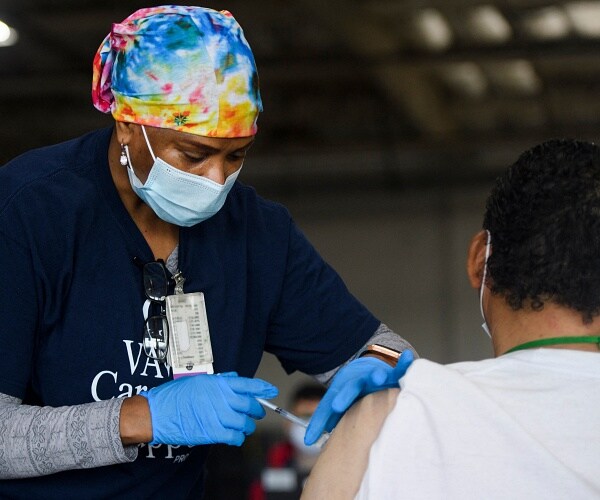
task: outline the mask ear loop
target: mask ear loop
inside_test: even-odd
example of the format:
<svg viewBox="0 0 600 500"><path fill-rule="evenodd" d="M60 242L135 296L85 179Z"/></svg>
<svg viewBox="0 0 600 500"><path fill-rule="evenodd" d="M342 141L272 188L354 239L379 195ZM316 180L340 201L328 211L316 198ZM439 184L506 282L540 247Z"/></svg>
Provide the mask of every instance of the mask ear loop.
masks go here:
<svg viewBox="0 0 600 500"><path fill-rule="evenodd" d="M124 145L124 150L126 154L127 164L126 162L126 167L130 170L135 174L134 170L133 170L129 152L128 145Z"/></svg>
<svg viewBox="0 0 600 500"><path fill-rule="evenodd" d="M127 157L127 167L135 176L135 170L133 170L133 166L131 163L131 159L129 156L129 148L126 143L123 147L124 151L125 149L125 154ZM142 131L144 134L144 139L146 139L146 145L147 145L153 160L156 161L156 156L154 156L154 151L152 151L152 147L150 145L150 140L149 142L148 137L146 134L146 130L142 124ZM139 181L141 185L141 180L140 182L138 178L138 183ZM137 175L136 178L137 180Z"/></svg>
<svg viewBox="0 0 600 500"><path fill-rule="evenodd" d="M127 169L128 167L135 176L135 172L133 169L129 151L128 146L129 145L124 145L123 148L125 152L127 160ZM154 161L156 161L156 158L150 145L144 125L141 125L142 131L147 145L150 153Z"/></svg>
<svg viewBox="0 0 600 500"><path fill-rule="evenodd" d="M486 230L487 234L486 250L485 255L484 269L483 274L482 281L480 289L480 310L484 323L481 325L486 334L491 338L491 333L487 324L483 308L483 297L487 272L487 264L490 253L491 241L491 234L489 230Z"/></svg>
<svg viewBox="0 0 600 500"><path fill-rule="evenodd" d="M153 159L153 161L156 161L156 157L155 154L154 154L149 141L147 135L144 125L141 125L142 131L145 138L146 143L148 147L150 153Z"/></svg>

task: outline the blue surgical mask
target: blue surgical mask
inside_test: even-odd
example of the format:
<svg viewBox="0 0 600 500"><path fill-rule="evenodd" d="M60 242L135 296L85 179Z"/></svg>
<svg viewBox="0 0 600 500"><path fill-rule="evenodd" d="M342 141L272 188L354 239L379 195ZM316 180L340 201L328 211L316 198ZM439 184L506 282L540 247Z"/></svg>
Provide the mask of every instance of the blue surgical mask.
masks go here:
<svg viewBox="0 0 600 500"><path fill-rule="evenodd" d="M208 219L217 213L223 206L227 196L238 176L241 168L227 177L223 185L206 178L179 170L161 159L155 156L148 140L144 126L141 127L149 150L154 161L146 182L142 183L135 174L130 160L128 147L125 146L128 161L127 170L131 186L134 191L156 214L161 219L172 224L189 227Z"/></svg>
<svg viewBox="0 0 600 500"><path fill-rule="evenodd" d="M487 264L490 253L491 239L491 233L486 229L487 235L486 250L484 267L482 280L480 290L480 309L482 317L484 321L482 327L485 333L491 338L491 333L488 326L485 316L483 308L483 296L485 287L485 283L487 272Z"/></svg>

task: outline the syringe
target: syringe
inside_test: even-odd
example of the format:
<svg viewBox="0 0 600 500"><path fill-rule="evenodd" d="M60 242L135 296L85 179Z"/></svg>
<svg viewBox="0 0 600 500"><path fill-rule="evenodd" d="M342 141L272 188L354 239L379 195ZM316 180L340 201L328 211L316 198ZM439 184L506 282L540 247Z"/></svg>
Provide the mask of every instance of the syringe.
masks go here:
<svg viewBox="0 0 600 500"><path fill-rule="evenodd" d="M288 411L268 401L261 398L256 398L259 403L275 412L280 415L284 418L301 426L307 428L309 424L306 420L302 419ZM329 439L330 435L328 432L323 432L315 444L317 446L322 447L326 442Z"/></svg>

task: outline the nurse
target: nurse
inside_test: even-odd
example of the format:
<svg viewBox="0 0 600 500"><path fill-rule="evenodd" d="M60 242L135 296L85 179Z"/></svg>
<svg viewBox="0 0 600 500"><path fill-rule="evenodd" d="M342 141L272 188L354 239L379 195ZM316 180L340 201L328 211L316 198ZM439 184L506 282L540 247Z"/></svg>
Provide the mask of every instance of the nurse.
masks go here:
<svg viewBox="0 0 600 500"><path fill-rule="evenodd" d="M314 442L324 430L331 430L349 405L364 394L395 385L412 359L409 344L379 321L349 293L338 274L316 253L283 206L264 199L237 179L257 131L257 117L262 108L254 57L241 29L231 14L198 7L164 6L139 10L113 27L95 56L92 95L95 108L113 115L115 125L63 143L25 153L0 169L0 299L4 327L0 328L0 350L4 362L0 388L0 497L22 498L200 497L210 443L241 444L265 413L255 397L273 398L278 390L267 382L252 378L265 351L275 354L287 372L301 370L330 387L311 423L305 440Z"/></svg>

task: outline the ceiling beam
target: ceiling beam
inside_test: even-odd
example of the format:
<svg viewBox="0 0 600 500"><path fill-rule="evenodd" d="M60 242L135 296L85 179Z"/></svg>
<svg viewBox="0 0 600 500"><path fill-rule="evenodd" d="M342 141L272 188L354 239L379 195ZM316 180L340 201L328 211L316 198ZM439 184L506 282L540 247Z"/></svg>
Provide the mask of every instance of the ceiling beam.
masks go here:
<svg viewBox="0 0 600 500"><path fill-rule="evenodd" d="M355 68L356 72L368 72L375 82L396 106L397 111L402 111L409 116L416 128L429 135L440 135L453 133L456 127L445 107L434 82L429 79L417 68L399 67L393 64L382 64L377 61L377 55L395 53L399 50L400 38L392 26L387 24L378 16L361 7L361 4L338 0L330 0L327 5L329 9L325 11L321 0L302 0L302 4L315 16L330 29L336 31L338 35L357 57ZM326 15L331 11L336 12L336 16ZM374 56L376 63L370 63Z"/></svg>

